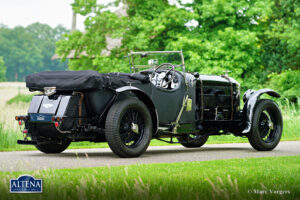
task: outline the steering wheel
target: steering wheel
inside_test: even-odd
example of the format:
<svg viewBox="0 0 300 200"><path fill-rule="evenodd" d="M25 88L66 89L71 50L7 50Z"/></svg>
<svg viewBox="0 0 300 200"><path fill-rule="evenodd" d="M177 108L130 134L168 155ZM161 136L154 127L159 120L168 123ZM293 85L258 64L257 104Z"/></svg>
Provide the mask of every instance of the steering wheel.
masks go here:
<svg viewBox="0 0 300 200"><path fill-rule="evenodd" d="M169 83L173 82L172 81L175 77L175 69L174 65L173 65L170 63L164 63L160 65L154 70L154 73L159 74L159 69L163 68L163 67L167 70L168 70L165 75L162 79L161 83L161 87L166 87ZM164 80L166 83L163 85L162 86ZM171 77L168 76L171 75ZM156 84L157 86L157 83Z"/></svg>

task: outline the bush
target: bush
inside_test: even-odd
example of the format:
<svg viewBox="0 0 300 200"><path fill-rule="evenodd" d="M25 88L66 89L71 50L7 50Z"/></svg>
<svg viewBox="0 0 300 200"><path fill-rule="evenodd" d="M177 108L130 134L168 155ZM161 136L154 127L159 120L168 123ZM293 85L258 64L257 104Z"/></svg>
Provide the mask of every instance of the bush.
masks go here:
<svg viewBox="0 0 300 200"><path fill-rule="evenodd" d="M280 93L282 97L287 99L290 101L295 103L299 99L300 93L300 70L288 70L279 74L275 73L273 73L269 76L270 80L268 81L267 86L272 86L273 89Z"/></svg>

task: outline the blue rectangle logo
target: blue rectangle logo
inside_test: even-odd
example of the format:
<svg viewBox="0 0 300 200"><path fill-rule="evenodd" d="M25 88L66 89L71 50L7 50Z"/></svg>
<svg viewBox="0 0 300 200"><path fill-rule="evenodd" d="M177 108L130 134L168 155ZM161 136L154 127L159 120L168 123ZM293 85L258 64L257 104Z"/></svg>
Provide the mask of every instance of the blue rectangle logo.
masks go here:
<svg viewBox="0 0 300 200"><path fill-rule="evenodd" d="M36 179L32 176L28 175L22 175L17 178L19 179L11 179L10 182L10 192L13 193L42 193L42 179Z"/></svg>
<svg viewBox="0 0 300 200"><path fill-rule="evenodd" d="M30 118L30 121L39 122L49 122L53 121L51 119L53 115L51 114L43 114L35 113L31 113L29 114Z"/></svg>

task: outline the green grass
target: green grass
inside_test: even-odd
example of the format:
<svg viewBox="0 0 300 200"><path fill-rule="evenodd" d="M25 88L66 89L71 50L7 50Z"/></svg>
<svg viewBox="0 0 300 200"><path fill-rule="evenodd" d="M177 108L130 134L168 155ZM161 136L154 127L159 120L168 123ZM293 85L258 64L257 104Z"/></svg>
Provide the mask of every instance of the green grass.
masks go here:
<svg viewBox="0 0 300 200"><path fill-rule="evenodd" d="M34 94L19 94L10 99L5 103L8 105L22 103L30 103Z"/></svg>
<svg viewBox="0 0 300 200"><path fill-rule="evenodd" d="M156 164L109 167L84 168L72 169L52 169L40 171L18 172L0 172L0 199L23 199L26 197L32 199L68 199L272 199L300 199L300 156L293 156L291 157L256 158L195 162L187 162L167 164ZM23 174L29 174L43 179L43 194L9 194L9 180ZM267 193L268 194L256 194L254 190ZM275 191L286 194L274 194Z"/></svg>

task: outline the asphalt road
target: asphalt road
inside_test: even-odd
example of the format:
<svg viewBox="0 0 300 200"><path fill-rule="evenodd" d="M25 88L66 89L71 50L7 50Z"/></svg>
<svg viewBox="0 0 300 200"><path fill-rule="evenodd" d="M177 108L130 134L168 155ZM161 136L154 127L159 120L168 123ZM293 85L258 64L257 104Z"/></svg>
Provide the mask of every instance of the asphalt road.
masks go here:
<svg viewBox="0 0 300 200"><path fill-rule="evenodd" d="M60 154L46 154L36 151L0 152L0 171L23 171L52 168L72 168L85 167L108 166L127 165L145 163L163 163L182 162L197 161L214 160L236 158L260 157L285 156L300 155L300 141L295 141L291 142L281 142L275 150L267 152L259 152L254 150L248 143L242 144L209 144L205 145L201 148L193 149L188 149L181 146L171 146L149 147L147 151L140 158L120 158L113 154L110 149L85 149L67 150Z"/></svg>

